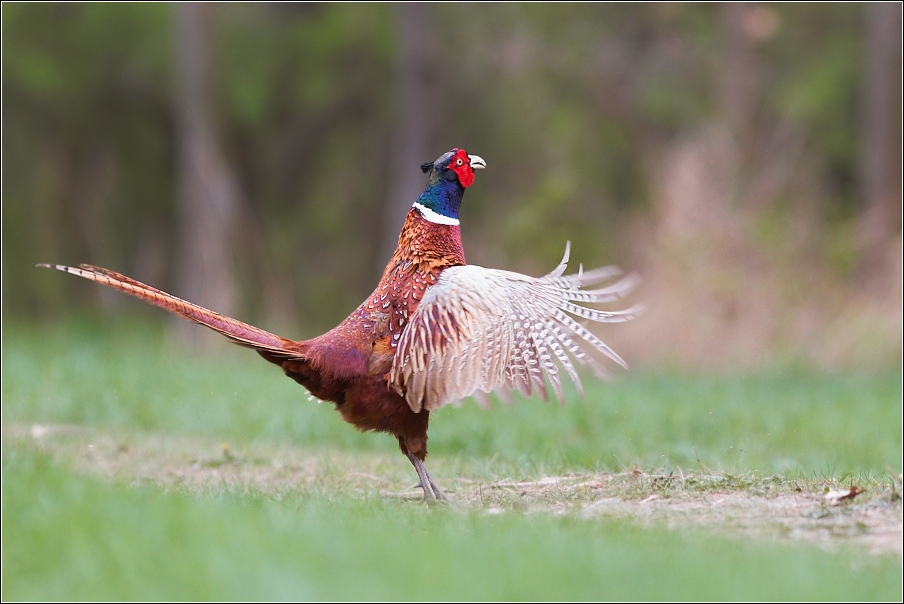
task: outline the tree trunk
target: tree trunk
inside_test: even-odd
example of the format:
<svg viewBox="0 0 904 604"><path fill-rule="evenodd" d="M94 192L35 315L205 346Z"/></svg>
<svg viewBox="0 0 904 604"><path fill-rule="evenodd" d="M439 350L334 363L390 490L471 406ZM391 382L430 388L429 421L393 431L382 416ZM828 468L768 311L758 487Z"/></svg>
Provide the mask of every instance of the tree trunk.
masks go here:
<svg viewBox="0 0 904 604"><path fill-rule="evenodd" d="M398 97L400 101L397 135L387 196L384 206L379 255L377 259L378 269L382 270L394 251L405 215L424 188L423 175L419 168L421 164L433 160L440 152L428 148L430 129L433 61L430 41L429 6L418 3L404 3L396 5L401 42L398 77Z"/></svg>
<svg viewBox="0 0 904 604"><path fill-rule="evenodd" d="M861 121L862 143L860 177L865 209L861 221L861 241L869 255L871 249L884 244L900 227L900 183L896 177L900 168L900 157L893 158L894 149L900 146L900 123L893 124L894 111L900 114L900 80L894 76L900 77L901 27L901 6L896 3L868 3L864 5L865 53L861 99Z"/></svg>
<svg viewBox="0 0 904 604"><path fill-rule="evenodd" d="M209 24L212 6L198 3L177 3L176 8L176 21L178 88L177 224L176 289L179 296L224 314L234 314L238 296L233 275L230 242L238 200L237 186L216 142L212 124L209 94L210 62ZM197 341L199 330L181 320L177 329L182 338Z"/></svg>
<svg viewBox="0 0 904 604"><path fill-rule="evenodd" d="M721 3L719 9L723 40L723 47L717 92L720 116L728 127L745 156L750 155L754 142L754 130L760 84L760 68L753 42L744 25L751 7L750 3Z"/></svg>

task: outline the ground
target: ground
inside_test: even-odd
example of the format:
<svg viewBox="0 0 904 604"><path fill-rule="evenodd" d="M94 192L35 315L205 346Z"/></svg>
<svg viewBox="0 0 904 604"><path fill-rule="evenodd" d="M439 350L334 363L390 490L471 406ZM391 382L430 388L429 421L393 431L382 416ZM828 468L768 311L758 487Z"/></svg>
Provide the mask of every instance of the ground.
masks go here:
<svg viewBox="0 0 904 604"><path fill-rule="evenodd" d="M489 514L505 513L569 515L587 519L602 517L626 519L643 526L663 526L672 529L696 528L744 539L806 542L834 552L853 549L876 555L902 556L902 509L900 476L871 481L861 492L829 479L790 479L779 476L733 475L702 470L680 470L666 474L635 469L629 472L572 473L520 481L445 477L440 481L454 507ZM170 491L203 493L222 488L231 491L253 490L270 497L285 497L316 485L319 489L328 488L347 497L380 497L419 500L422 495L411 483L416 477L384 472L395 461L384 453L358 453L258 443L236 447L206 439L145 434L125 434L70 425L5 425L4 440L51 455L57 462L70 463L80 472L99 475L128 485L151 485Z"/></svg>
<svg viewBox="0 0 904 604"><path fill-rule="evenodd" d="M4 324L2 355L2 596L4 600L635 600L900 600L902 595L901 378L898 366L866 372L823 372L784 362L752 372L717 373L664 368L635 370L607 383L586 379L584 397L569 389L564 406L532 399L484 410L472 403L444 407L431 417L429 470L451 501L446 506L424 506L412 467L387 435L355 432L330 405L308 401L306 391L248 351L228 347L216 353L190 352L166 339L160 331L127 322L104 325L73 323L37 328Z"/></svg>

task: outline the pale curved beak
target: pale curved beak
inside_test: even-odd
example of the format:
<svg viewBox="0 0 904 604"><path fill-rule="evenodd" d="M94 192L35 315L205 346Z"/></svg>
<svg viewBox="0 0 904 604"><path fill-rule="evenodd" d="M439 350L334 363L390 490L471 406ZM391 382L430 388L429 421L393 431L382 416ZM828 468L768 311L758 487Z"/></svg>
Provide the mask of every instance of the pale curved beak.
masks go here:
<svg viewBox="0 0 904 604"><path fill-rule="evenodd" d="M480 157L476 155L469 155L469 163L472 169L481 169L486 168L486 162Z"/></svg>

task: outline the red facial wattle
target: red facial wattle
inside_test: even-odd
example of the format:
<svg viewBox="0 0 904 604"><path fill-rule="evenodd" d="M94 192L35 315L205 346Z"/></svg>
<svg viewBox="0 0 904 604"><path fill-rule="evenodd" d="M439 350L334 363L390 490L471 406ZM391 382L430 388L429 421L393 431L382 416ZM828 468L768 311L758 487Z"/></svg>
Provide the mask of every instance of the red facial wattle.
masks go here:
<svg viewBox="0 0 904 604"><path fill-rule="evenodd" d="M474 172L470 164L470 158L464 150L457 150L451 159L448 168L456 173L462 187L466 188L472 185L474 181Z"/></svg>

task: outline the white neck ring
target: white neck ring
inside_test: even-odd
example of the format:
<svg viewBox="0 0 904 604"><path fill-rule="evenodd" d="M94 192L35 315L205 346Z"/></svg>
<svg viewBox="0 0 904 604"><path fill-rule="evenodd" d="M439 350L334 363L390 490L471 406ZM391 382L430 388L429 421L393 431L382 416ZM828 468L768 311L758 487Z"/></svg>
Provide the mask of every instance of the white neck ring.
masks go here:
<svg viewBox="0 0 904 604"><path fill-rule="evenodd" d="M453 218L442 215L426 207L419 203L415 202L413 205L414 208L418 209L422 216L428 221L437 224L456 226L460 224L459 218Z"/></svg>

